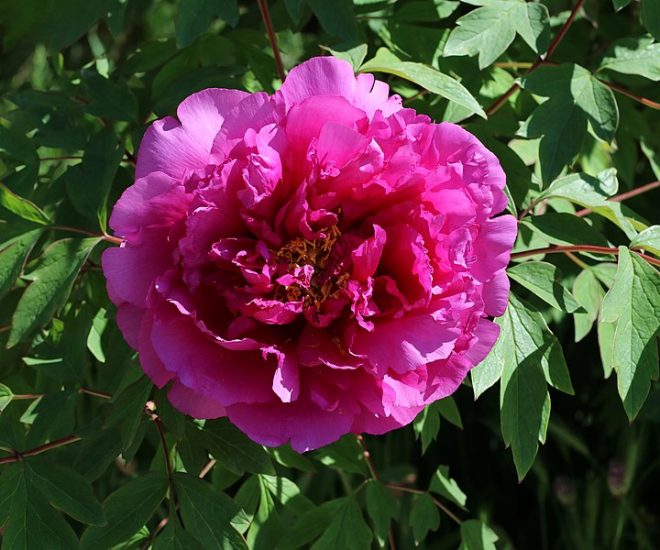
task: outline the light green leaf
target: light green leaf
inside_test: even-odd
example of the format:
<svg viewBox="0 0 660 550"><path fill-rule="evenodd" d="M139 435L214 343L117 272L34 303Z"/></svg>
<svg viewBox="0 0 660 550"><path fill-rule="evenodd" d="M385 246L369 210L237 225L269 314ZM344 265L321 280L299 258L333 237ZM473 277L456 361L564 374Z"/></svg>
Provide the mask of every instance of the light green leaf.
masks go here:
<svg viewBox="0 0 660 550"><path fill-rule="evenodd" d="M247 548L246 543L237 531L231 525L233 518L239 514L240 510L234 501L224 493L215 489L208 483L192 475L178 472L174 474L175 491L180 503L182 517L186 527L201 544L203 548L213 549L222 548Z"/></svg>
<svg viewBox="0 0 660 550"><path fill-rule="evenodd" d="M468 520L461 523L460 529L461 537L461 544L458 550L496 550L495 542L498 540L497 534L490 529L486 524L478 520Z"/></svg>
<svg viewBox="0 0 660 550"><path fill-rule="evenodd" d="M334 57L350 62L353 67L354 71L358 71L366 56L368 51L368 45L363 43L356 46L351 46L341 50L340 49L326 48Z"/></svg>
<svg viewBox="0 0 660 550"><path fill-rule="evenodd" d="M631 421L635 418L645 401L652 381L658 378L658 354L656 337L660 328L660 276L654 268L624 247L620 247L618 268L614 283L605 297L602 304L600 322L609 325L598 336L602 338L601 348L606 350L604 358L617 373L618 389L626 412Z"/></svg>
<svg viewBox="0 0 660 550"><path fill-rule="evenodd" d="M105 363L105 355L102 346L101 338L106 326L108 322L107 313L105 308L100 308L94 318L89 332L87 337L86 344L88 349L97 360L102 363Z"/></svg>
<svg viewBox="0 0 660 550"><path fill-rule="evenodd" d="M450 34L443 52L443 56L479 55L479 68L482 69L492 64L511 44L517 32L536 53L544 53L549 44L549 28L548 11L543 4L522 2L518 0L494 0L486 2L474 2L483 5L457 20L457 26Z"/></svg>
<svg viewBox="0 0 660 550"><path fill-rule="evenodd" d="M435 473L430 482L429 491L433 492L454 503L463 509L465 508L467 497L459 487L455 480L449 477L449 467L444 465L439 465Z"/></svg>
<svg viewBox="0 0 660 550"><path fill-rule="evenodd" d="M654 81L660 80L660 43L654 43L652 38L646 37L640 37L638 38L627 38L616 41L609 52L602 60L599 70L607 70L623 74L639 75Z"/></svg>
<svg viewBox="0 0 660 550"><path fill-rule="evenodd" d="M40 229L35 229L19 236L1 245L0 252L0 299L13 287L16 280L20 275L27 258L44 230Z"/></svg>
<svg viewBox="0 0 660 550"><path fill-rule="evenodd" d="M35 485L39 490L50 502L54 506L80 522L93 525L102 525L105 521L105 517L100 504L94 495L91 486L82 476L72 469L66 466L49 461L39 460L32 460L27 464L26 473L29 482Z"/></svg>
<svg viewBox="0 0 660 550"><path fill-rule="evenodd" d="M51 221L48 215L36 205L30 201L16 194L0 182L0 205L21 218L41 225L49 225Z"/></svg>
<svg viewBox="0 0 660 550"><path fill-rule="evenodd" d="M167 476L163 473L157 472L149 472L130 481L114 492L105 500L103 506L107 520L107 525L88 527L81 539L81 548L92 550L107 548L124 541L137 532L147 523L165 497L168 486Z"/></svg>
<svg viewBox="0 0 660 550"><path fill-rule="evenodd" d="M612 2L616 11L619 11L628 5L633 0L612 0Z"/></svg>
<svg viewBox="0 0 660 550"><path fill-rule="evenodd" d="M416 497L415 501L411 510L409 520L413 530L414 541L418 544L425 539L429 531L434 531L439 527L440 521L440 515L435 505L431 496L427 493L423 493Z"/></svg>
<svg viewBox="0 0 660 550"><path fill-rule="evenodd" d="M398 514L397 507L397 502L390 490L377 480L370 480L367 485L366 492L366 500L367 512L373 523L374 527L374 534L380 547L384 548L389 535L391 521L396 518Z"/></svg>
<svg viewBox="0 0 660 550"><path fill-rule="evenodd" d="M379 48L374 58L366 62L361 68L360 72L382 72L394 75L414 83L433 93L468 109L471 113L475 113L486 119L485 113L477 101L461 83L429 66L418 63L402 61L387 48Z"/></svg>
<svg viewBox="0 0 660 550"><path fill-rule="evenodd" d="M630 244L630 248L638 248L652 253L660 257L660 225L653 225L641 232L634 238L632 240Z"/></svg>
<svg viewBox="0 0 660 550"><path fill-rule="evenodd" d="M565 64L558 66L542 66L521 79L521 86L528 91L550 99L538 106L529 118L524 122L519 131L520 135L530 138L541 137L539 151L542 179L545 184L557 177L565 166L570 165L579 150L586 133L588 122L594 134L600 139L609 143L613 140L619 117L617 103L611 90L591 75L589 71L578 65L572 64Z"/></svg>
<svg viewBox="0 0 660 550"><path fill-rule="evenodd" d="M595 213L607 218L623 230L629 238L633 238L638 234L631 224L623 214L620 203L607 200L609 196L614 194L618 186L611 183L611 179L614 172L610 169L599 174L598 178L582 173L571 174L556 180L541 194L541 198L558 197L591 209Z"/></svg>
<svg viewBox="0 0 660 550"><path fill-rule="evenodd" d="M46 249L36 268L24 277L32 282L23 294L12 317L12 328L8 339L7 348L13 346L29 333L47 323L66 300L80 269L93 249L99 242L100 238L90 238L86 239L64 239L56 242Z"/></svg>
<svg viewBox="0 0 660 550"><path fill-rule="evenodd" d="M560 283L561 275L557 267L550 263L539 261L529 261L511 267L506 271L510 278L529 290L534 294L553 307L561 311L565 311L571 313L579 309L580 305L565 287Z"/></svg>
<svg viewBox="0 0 660 550"><path fill-rule="evenodd" d="M10 388L4 384L0 383L0 414L11 402L13 398L14 394Z"/></svg>
<svg viewBox="0 0 660 550"><path fill-rule="evenodd" d="M605 293L601 285L591 270L585 268L576 278L573 285L573 294L575 298L585 311L579 312L573 314L575 329L575 342L581 341L591 330L598 316L602 299Z"/></svg>
<svg viewBox="0 0 660 550"><path fill-rule="evenodd" d="M497 321L501 328L500 337L495 347L497 351L489 355L484 362L501 360L500 402L502 435L506 444L511 446L518 475L521 480L531 466L538 450L538 442L545 440L550 409L550 398L545 382L567 394L574 394L567 366L558 340L549 330L542 315L511 294L507 312Z"/></svg>
<svg viewBox="0 0 660 550"><path fill-rule="evenodd" d="M359 504L354 496L349 496L345 500L333 519L323 534L310 549L315 550L335 550L339 549L354 550L360 550L370 547L372 539L372 532L364 520Z"/></svg>

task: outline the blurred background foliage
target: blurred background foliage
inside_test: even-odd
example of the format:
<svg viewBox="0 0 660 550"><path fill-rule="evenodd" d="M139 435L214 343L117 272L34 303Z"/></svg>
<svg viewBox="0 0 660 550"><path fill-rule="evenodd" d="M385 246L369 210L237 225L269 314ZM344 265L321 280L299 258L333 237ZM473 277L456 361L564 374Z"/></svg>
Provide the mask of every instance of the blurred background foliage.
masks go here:
<svg viewBox="0 0 660 550"><path fill-rule="evenodd" d="M251 442L224 420L200 423L177 413L142 375L137 359L119 334L98 263L102 248L114 245L105 233L109 207L132 181L136 152L147 123L175 111L178 103L190 93L213 86L272 92L281 85L259 3L238 0L0 0L0 530L3 548L335 548L395 547L400 548L656 548L660 539L660 397L656 343L660 303L656 256L660 251L658 220L660 165L660 44L660 0L551 0L527 3L516 0L275 0L267 3L285 70L315 55L337 55L386 79L407 105L436 119L461 123L494 150L507 172L512 212L521 219L515 266L510 269L514 292L498 347L454 396L430 406L410 427L379 437L346 437L331 446L300 457L288 448L267 450ZM551 246L578 247L564 255L528 252ZM584 245L602 246L611 252L579 249Z"/></svg>

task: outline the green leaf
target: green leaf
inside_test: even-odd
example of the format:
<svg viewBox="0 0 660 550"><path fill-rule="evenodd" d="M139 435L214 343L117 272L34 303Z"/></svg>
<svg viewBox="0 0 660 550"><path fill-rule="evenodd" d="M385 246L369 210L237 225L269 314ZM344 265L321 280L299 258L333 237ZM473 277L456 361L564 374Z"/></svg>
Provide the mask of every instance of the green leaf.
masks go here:
<svg viewBox="0 0 660 550"><path fill-rule="evenodd" d="M440 415L434 403L424 408L415 419L413 425L416 437L421 438L422 454L425 454L431 442L434 441L437 436L440 426Z"/></svg>
<svg viewBox="0 0 660 550"><path fill-rule="evenodd" d="M480 377L479 370L485 368L488 376L475 387L475 394L482 391L487 384L493 383L496 378L492 373L501 374L500 389L501 426L504 443L511 446L518 475L521 480L531 466L538 449L538 442L545 440L550 407L550 398L545 382L567 394L574 394L567 366L558 340L549 330L542 316L511 293L510 302L504 315L497 320L501 328L500 336L491 354L476 368L476 380Z"/></svg>
<svg viewBox="0 0 660 550"><path fill-rule="evenodd" d="M207 422L203 431L208 449L215 458L228 469L239 474L246 472L255 473L276 474L270 457L263 447L253 442L225 419L221 419L211 422Z"/></svg>
<svg viewBox="0 0 660 550"><path fill-rule="evenodd" d="M0 182L0 205L21 218L41 225L49 225L51 221L48 215L36 205L30 201L16 194Z"/></svg>
<svg viewBox="0 0 660 550"><path fill-rule="evenodd" d="M141 423L145 422L144 408L153 386L151 382L147 377L143 376L137 381L128 386L117 395L114 399L111 410L106 419L104 427L109 427L118 426L121 434L122 451L128 449L134 441Z"/></svg>
<svg viewBox="0 0 660 550"><path fill-rule="evenodd" d="M555 179L566 165L570 165L579 150L586 134L588 122L594 134L601 140L608 142L613 140L619 117L617 103L611 90L591 75L589 71L578 65L572 64L564 64L559 66L542 66L521 79L521 86L526 90L549 99L537 107L532 114L522 125L519 134L529 138L541 138L539 149L539 157L543 182L547 183Z"/></svg>
<svg viewBox="0 0 660 550"><path fill-rule="evenodd" d="M411 509L409 520L413 530L413 536L417 545L425 539L429 531L434 531L439 527L440 521L440 515L435 505L431 496L427 493L423 493L416 497L415 501Z"/></svg>
<svg viewBox="0 0 660 550"><path fill-rule="evenodd" d="M157 537L153 546L153 550L198 550L200 545L198 541L180 525L179 520L173 517L168 523L161 533Z"/></svg>
<svg viewBox="0 0 660 550"><path fill-rule="evenodd" d="M607 200L609 196L614 194L618 186L615 177L613 184L612 179L614 170L606 170L597 177L582 173L571 174L556 180L541 194L540 198L547 198L554 197L561 198L590 209L595 213L607 218L621 228L629 238L633 238L638 234L622 212L620 203Z"/></svg>
<svg viewBox="0 0 660 550"><path fill-rule="evenodd" d="M316 458L322 463L337 469L361 475L368 475L368 469L364 459L364 454L362 448L353 434L347 434L334 443L327 445L316 451Z"/></svg>
<svg viewBox="0 0 660 550"><path fill-rule="evenodd" d="M360 67L363 63L368 51L368 47L367 44L360 44L356 46L346 47L346 49L338 49L327 48L334 57L350 62L353 67L354 71L358 71Z"/></svg>
<svg viewBox="0 0 660 550"><path fill-rule="evenodd" d="M591 270L585 269L576 277L573 286L573 294L575 298L585 311L579 312L573 314L575 329L575 342L581 341L591 330L598 316L602 300L605 294L601 285Z"/></svg>
<svg viewBox="0 0 660 550"><path fill-rule="evenodd" d="M337 515L338 511L343 508L348 497L343 497L336 499L327 501L315 508L300 515L290 527L284 532L283 536L278 543L278 549L285 550L293 550L307 545L323 533Z"/></svg>
<svg viewBox="0 0 660 550"><path fill-rule="evenodd" d="M463 509L465 508L467 497L459 487L455 480L449 477L449 467L444 465L439 465L430 483L429 491L433 492L454 503Z"/></svg>
<svg viewBox="0 0 660 550"><path fill-rule="evenodd" d="M654 37L656 40L660 40L660 2L657 0L642 0L641 11L641 20L644 25Z"/></svg>
<svg viewBox="0 0 660 550"><path fill-rule="evenodd" d="M482 69L492 64L512 43L517 32L535 53L544 53L549 45L550 29L547 9L543 4L521 2L517 0L482 0L471 2L482 6L457 20L457 26L450 34L443 52L443 56L479 55L479 68Z"/></svg>
<svg viewBox="0 0 660 550"><path fill-rule="evenodd" d="M654 254L660 257L660 225L652 225L633 238L630 244L630 248L636 248L645 250Z"/></svg>
<svg viewBox="0 0 660 550"><path fill-rule="evenodd" d="M618 267L614 283L603 300L600 321L614 326L614 334L610 342L603 343L610 348L612 367L617 372L618 389L626 412L631 421L635 418L645 401L652 381L658 378L658 354L656 337L660 328L660 276L655 269L635 254L630 252L624 247L620 247Z"/></svg>
<svg viewBox="0 0 660 550"><path fill-rule="evenodd" d="M166 495L168 484L167 476L163 473L157 472L149 472L130 481L114 492L105 500L103 506L107 520L107 526L91 526L82 534L81 543L81 549L90 549L109 548L127 539L140 530L147 522L155 512Z"/></svg>
<svg viewBox="0 0 660 550"><path fill-rule="evenodd" d="M11 347L34 330L46 324L67 299L79 271L94 247L99 243L100 238L89 238L85 239L64 239L56 242L46 249L36 268L24 277L32 282L22 295L12 319L12 327L6 347Z"/></svg>
<svg viewBox="0 0 660 550"><path fill-rule="evenodd" d="M106 308L100 308L94 317L86 341L86 345L88 349L97 360L102 363L105 363L105 354L102 345L102 336L108 321Z"/></svg>
<svg viewBox="0 0 660 550"><path fill-rule="evenodd" d="M458 550L496 550L495 542L498 540L498 536L484 523L478 520L468 520L461 523L460 529L461 537L461 544Z"/></svg>
<svg viewBox="0 0 660 550"><path fill-rule="evenodd" d="M365 63L361 68L360 72L382 72L394 75L414 83L429 91L466 108L471 113L475 113L486 119L485 113L477 101L463 85L453 78L438 71L429 66L418 63L402 61L387 48L379 48L375 57Z"/></svg>
<svg viewBox="0 0 660 550"><path fill-rule="evenodd" d="M612 0L613 5L616 11L619 11L628 5L633 0Z"/></svg>
<svg viewBox="0 0 660 550"><path fill-rule="evenodd" d="M107 128L92 136L86 148L82 162L69 168L62 178L66 187L66 191L77 212L93 222L97 223L102 230L106 230L107 222L107 199L120 163L124 150L111 129Z"/></svg>
<svg viewBox="0 0 660 550"><path fill-rule="evenodd" d="M16 280L20 275L27 258L42 233L43 229L35 229L19 236L1 245L0 252L0 299L13 287Z"/></svg>
<svg viewBox="0 0 660 550"><path fill-rule="evenodd" d="M87 94L92 101L84 107L87 112L98 117L122 121L136 122L138 118L138 105L136 97L123 81L115 82L99 74L98 72L86 69L81 72L81 81Z"/></svg>
<svg viewBox="0 0 660 550"><path fill-rule="evenodd" d="M366 502L367 512L373 523L374 527L374 534L380 547L385 548L389 535L391 521L397 518L398 513L397 508L397 502L390 490L379 481L375 480L370 480L367 485L366 490Z"/></svg>
<svg viewBox="0 0 660 550"><path fill-rule="evenodd" d="M458 1L446 0L434 0L430 1L418 0L414 0L403 4L395 12L394 19L399 22L406 23L427 23L432 21L445 19L454 13L460 4Z"/></svg>
<svg viewBox="0 0 660 550"><path fill-rule="evenodd" d="M10 388L4 384L0 383L0 414L11 402L13 398L14 394Z"/></svg>
<svg viewBox="0 0 660 550"><path fill-rule="evenodd" d="M333 519L323 534L311 548L314 550L335 550L339 549L352 550L360 550L370 547L372 540L372 532L364 520L363 516L355 496L349 496L345 500Z"/></svg>
<svg viewBox="0 0 660 550"><path fill-rule="evenodd" d="M307 0L307 3L317 18L320 24L325 31L332 36L339 38L343 41L350 43L357 39L358 32L354 8L352 0L336 0L332 2L328 2L325 0Z"/></svg>
<svg viewBox="0 0 660 550"><path fill-rule="evenodd" d="M9 550L29 550L33 548L45 548L57 550L78 549L78 539L69 524L54 510L50 507L38 490L34 488L27 478L25 470L26 466L21 464L14 466L9 474L4 473L0 481L0 502L5 507L7 520L3 534L2 548Z"/></svg>
<svg viewBox="0 0 660 550"><path fill-rule="evenodd" d="M579 309L580 305L570 293L560 282L561 278L561 274L555 265L546 262L538 261L529 261L510 267L507 271L508 276L513 280L517 282L554 308L571 313Z"/></svg>
<svg viewBox="0 0 660 550"><path fill-rule="evenodd" d="M100 504L94 495L90 484L79 474L71 468L50 461L38 460L33 460L27 463L26 472L29 482L34 484L49 501L54 506L80 522L93 525L102 525L105 521L105 517Z"/></svg>
<svg viewBox="0 0 660 550"><path fill-rule="evenodd" d="M603 59L598 70L607 70L623 74L639 75L654 81L660 80L660 43L654 43L653 39L646 37L641 37L637 38L627 38L616 41L608 53Z"/></svg>
<svg viewBox="0 0 660 550"><path fill-rule="evenodd" d="M238 507L230 497L223 493L214 489L210 484L192 475L178 472L174 474L175 491L180 504L183 521L186 528L201 544L203 548L213 549L222 548L248 548L240 535L231 525L232 520L240 511Z"/></svg>
<svg viewBox="0 0 660 550"><path fill-rule="evenodd" d="M236 0L183 0L180 5L174 21L175 27L176 43L179 48L184 48L191 45L197 37L206 31L213 20L220 18L234 28L239 20L239 10Z"/></svg>
<svg viewBox="0 0 660 550"><path fill-rule="evenodd" d="M453 397L445 397L435 403L438 411L443 418L460 429L463 429L463 426L459 410Z"/></svg>
<svg viewBox="0 0 660 550"><path fill-rule="evenodd" d="M608 242L602 234L591 226L584 218L567 213L562 213L550 212L539 216L531 216L522 220L521 224L529 228L543 237L548 243L558 245L588 244L600 246L608 246Z"/></svg>

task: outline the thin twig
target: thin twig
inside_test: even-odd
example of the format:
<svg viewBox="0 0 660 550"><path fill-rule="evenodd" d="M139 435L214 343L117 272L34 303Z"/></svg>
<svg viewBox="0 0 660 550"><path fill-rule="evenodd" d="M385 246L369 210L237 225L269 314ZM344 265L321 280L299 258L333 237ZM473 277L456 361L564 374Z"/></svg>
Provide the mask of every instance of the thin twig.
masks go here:
<svg viewBox="0 0 660 550"><path fill-rule="evenodd" d="M628 97L645 106L649 107L653 109L660 110L660 103L654 101L645 97L636 94L625 88L614 83L598 79L601 82L607 86L611 89Z"/></svg>
<svg viewBox="0 0 660 550"><path fill-rule="evenodd" d="M73 435L64 437L26 451L21 452L13 450L14 455L9 457L0 458L0 465L3 464L14 463L22 460L25 458L35 456L66 445L80 441L80 437Z"/></svg>
<svg viewBox="0 0 660 550"><path fill-rule="evenodd" d="M584 3L584 0L578 0L573 8L569 17L552 41L544 57L539 57L531 66L525 74L526 77L535 70L542 64L548 61L561 42L571 26L578 12ZM490 105L485 112L489 117L502 107L506 102L519 88L519 84L514 83L507 91Z"/></svg>
<svg viewBox="0 0 660 550"><path fill-rule="evenodd" d="M266 30L274 56L277 73L283 82L286 76L279 48L277 42L277 38L272 23L267 2L267 0L257 0L258 4L264 23Z"/></svg>
<svg viewBox="0 0 660 550"><path fill-rule="evenodd" d="M52 225L49 229L72 232L92 237L102 238L101 239L114 244L121 244L123 241L123 239L109 235L105 233L97 233L82 229L69 226L56 225Z"/></svg>
<svg viewBox="0 0 660 550"><path fill-rule="evenodd" d="M205 477L212 469L217 463L217 459L212 459L203 467L198 476L201 479L205 478Z"/></svg>
<svg viewBox="0 0 660 550"><path fill-rule="evenodd" d="M104 399L112 399L112 394L111 394L97 390L89 389L90 388L81 387L78 391L82 394L86 394L91 396L98 397Z"/></svg>
<svg viewBox="0 0 660 550"><path fill-rule="evenodd" d="M460 519L450 510L441 502L431 495L429 495L432 499L433 503L449 517L455 522L460 525L462 523ZM429 494L426 492L421 490L409 488L408 487L392 484L385 484L386 487L392 490L410 493L419 495L424 494Z"/></svg>
<svg viewBox="0 0 660 550"><path fill-rule="evenodd" d="M614 255L618 255L620 252L618 248L598 246L594 245L563 245L559 246L553 246L542 248L527 250L511 254L511 259L517 259L525 257L543 254L574 252L588 252L600 254ZM636 250L629 250L649 263L660 267L660 260L647 255Z"/></svg>
<svg viewBox="0 0 660 550"><path fill-rule="evenodd" d="M164 456L165 463L168 480L170 509L170 517L173 517L176 512L177 506L175 496L173 473L173 471L162 422L156 411L156 404L152 401L148 401L145 405L145 412L154 423L156 427L160 440Z"/></svg>
<svg viewBox="0 0 660 550"><path fill-rule="evenodd" d="M621 202L628 199L642 194L657 188L660 187L660 181L655 181L639 187L614 196L608 199L608 201L615 202ZM586 208L581 210L577 211L575 215L581 217L589 215L593 210Z"/></svg>

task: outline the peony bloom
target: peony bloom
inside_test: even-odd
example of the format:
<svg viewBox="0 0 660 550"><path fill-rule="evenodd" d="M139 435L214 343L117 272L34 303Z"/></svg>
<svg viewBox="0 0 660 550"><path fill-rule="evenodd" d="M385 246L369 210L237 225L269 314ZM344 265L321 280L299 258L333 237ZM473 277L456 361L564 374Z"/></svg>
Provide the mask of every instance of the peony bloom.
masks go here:
<svg viewBox="0 0 660 550"><path fill-rule="evenodd" d="M168 396L175 407L196 418L227 417L255 441L272 447L289 442L298 452L318 448L349 432L379 434L410 423L424 406L455 391L471 368L485 357L497 339L499 329L489 318L504 313L510 287L505 271L516 232L516 220L510 216L492 217L505 209L505 176L495 156L467 131L450 123L435 124L428 118L402 106L399 96L390 96L388 86L367 73L355 76L348 62L328 57L312 59L293 69L275 95L209 88L187 98L179 105L176 116L155 121L146 132L139 151L135 182L116 203L109 225L125 242L104 252L103 267L120 328L129 344L138 351L143 369L159 388L171 383Z"/></svg>

